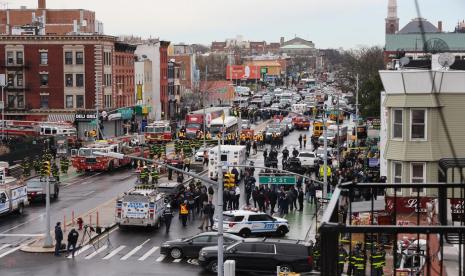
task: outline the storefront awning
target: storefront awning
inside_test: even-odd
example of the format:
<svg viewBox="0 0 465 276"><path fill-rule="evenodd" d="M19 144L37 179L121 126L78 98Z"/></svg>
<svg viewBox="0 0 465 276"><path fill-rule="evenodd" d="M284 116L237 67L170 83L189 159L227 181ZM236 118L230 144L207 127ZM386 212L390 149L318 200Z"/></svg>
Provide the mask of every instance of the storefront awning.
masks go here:
<svg viewBox="0 0 465 276"><path fill-rule="evenodd" d="M49 114L47 120L50 122L74 122L75 116L75 114Z"/></svg>

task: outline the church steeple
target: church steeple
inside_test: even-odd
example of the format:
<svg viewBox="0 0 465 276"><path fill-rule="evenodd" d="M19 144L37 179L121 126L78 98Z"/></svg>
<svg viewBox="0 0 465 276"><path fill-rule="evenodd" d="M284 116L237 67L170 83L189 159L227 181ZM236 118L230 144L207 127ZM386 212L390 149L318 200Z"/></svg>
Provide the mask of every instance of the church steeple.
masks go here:
<svg viewBox="0 0 465 276"><path fill-rule="evenodd" d="M398 30L399 32L399 19L397 16L397 0L388 0L388 13L385 24L386 24L385 29L386 34L395 34Z"/></svg>

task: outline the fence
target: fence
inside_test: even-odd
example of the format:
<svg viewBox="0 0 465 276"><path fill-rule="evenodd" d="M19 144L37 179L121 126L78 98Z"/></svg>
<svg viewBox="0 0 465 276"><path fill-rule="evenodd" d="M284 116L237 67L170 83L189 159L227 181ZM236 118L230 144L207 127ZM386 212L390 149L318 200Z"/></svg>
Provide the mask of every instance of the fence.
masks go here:
<svg viewBox="0 0 465 276"><path fill-rule="evenodd" d="M465 192L465 185L456 183L437 183L417 184L348 183L337 186L321 220L321 224L319 229L321 242L321 275L340 275L338 271L339 244L343 244L344 249L349 252L353 252L354 244L363 243L362 251L366 261L366 275L370 275L370 252L374 252L376 245L384 245L387 255L384 275L446 275L446 269L454 271L452 275L463 275L465 232L465 218L464 214ZM355 195L366 194L372 195L370 200L358 201ZM444 249L458 250L452 254L446 259ZM400 197L399 193L411 195Z"/></svg>

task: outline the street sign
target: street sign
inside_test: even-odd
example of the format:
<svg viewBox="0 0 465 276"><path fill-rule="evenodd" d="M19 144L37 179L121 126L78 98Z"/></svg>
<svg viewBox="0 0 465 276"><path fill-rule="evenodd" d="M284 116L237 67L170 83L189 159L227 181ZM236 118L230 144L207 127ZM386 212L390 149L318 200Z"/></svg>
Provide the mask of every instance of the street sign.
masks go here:
<svg viewBox="0 0 465 276"><path fill-rule="evenodd" d="M268 184L287 185L295 185L296 183L296 177L294 176L259 176L259 184Z"/></svg>

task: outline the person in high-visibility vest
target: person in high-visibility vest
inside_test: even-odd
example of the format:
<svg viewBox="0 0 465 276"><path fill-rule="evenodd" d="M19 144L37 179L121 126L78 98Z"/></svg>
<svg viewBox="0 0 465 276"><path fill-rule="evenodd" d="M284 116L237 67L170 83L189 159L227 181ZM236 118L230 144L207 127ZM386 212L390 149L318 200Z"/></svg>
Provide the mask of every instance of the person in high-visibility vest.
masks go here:
<svg viewBox="0 0 465 276"><path fill-rule="evenodd" d="M147 167L145 166L141 169L140 174L140 180L142 184L147 184L148 180Z"/></svg>
<svg viewBox="0 0 465 276"><path fill-rule="evenodd" d="M325 167L323 164L321 167L320 165L319 174L322 179L324 176L324 167ZM327 165L327 169L326 173L329 178L331 175L331 167Z"/></svg>
<svg viewBox="0 0 465 276"><path fill-rule="evenodd" d="M361 250L359 250L355 256L354 261L355 259L355 274L353 275L360 276L365 276L366 257L363 251Z"/></svg>
<svg viewBox="0 0 465 276"><path fill-rule="evenodd" d="M152 166L152 169L150 175L151 173L151 179L152 177L151 182L153 184L158 184L159 174L157 168L154 166Z"/></svg>
<svg viewBox="0 0 465 276"><path fill-rule="evenodd" d="M181 218L182 224L184 227L187 226L187 218L189 214L189 208L188 210L187 200L186 200L180 204L179 214Z"/></svg>

